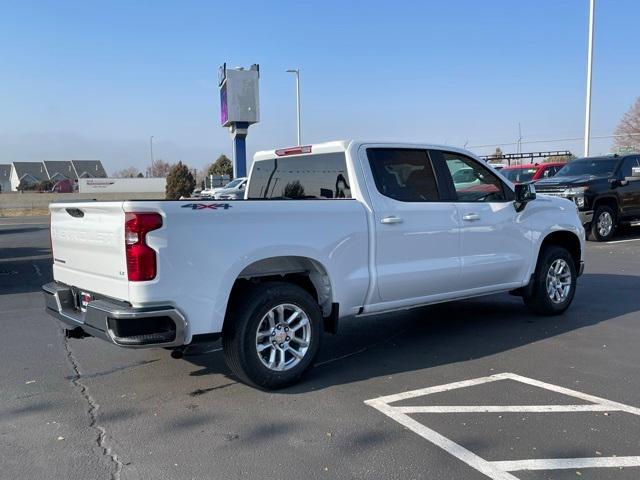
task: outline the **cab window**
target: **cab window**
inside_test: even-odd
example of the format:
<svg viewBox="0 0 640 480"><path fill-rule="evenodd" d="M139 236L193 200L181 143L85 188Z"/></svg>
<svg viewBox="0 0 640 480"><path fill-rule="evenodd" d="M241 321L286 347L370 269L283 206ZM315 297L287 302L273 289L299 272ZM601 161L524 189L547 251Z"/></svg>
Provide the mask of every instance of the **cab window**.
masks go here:
<svg viewBox="0 0 640 480"><path fill-rule="evenodd" d="M489 168L474 160L464 155L452 152L440 152L450 174L457 201L462 202L501 202L511 200L510 190L506 189L502 182Z"/></svg>
<svg viewBox="0 0 640 480"><path fill-rule="evenodd" d="M633 167L640 167L640 157L630 157L625 159L621 167L621 173L620 178L624 179L632 176L632 171Z"/></svg>
<svg viewBox="0 0 640 480"><path fill-rule="evenodd" d="M436 179L429 156L426 150L393 148L368 148L367 153L368 160L372 172L377 190L384 196L403 202L421 202L438 201L440 197Z"/></svg>
<svg viewBox="0 0 640 480"><path fill-rule="evenodd" d="M252 171L247 198L252 199L302 200L315 199L351 199L351 187L346 165L345 152L332 153L300 155L256 161Z"/></svg>

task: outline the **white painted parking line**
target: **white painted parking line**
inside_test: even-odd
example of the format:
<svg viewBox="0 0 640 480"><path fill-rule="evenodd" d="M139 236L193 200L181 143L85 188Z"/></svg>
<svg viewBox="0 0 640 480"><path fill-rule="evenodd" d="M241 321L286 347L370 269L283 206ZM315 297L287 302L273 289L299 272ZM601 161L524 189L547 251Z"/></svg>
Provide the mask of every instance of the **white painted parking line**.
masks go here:
<svg viewBox="0 0 640 480"><path fill-rule="evenodd" d="M610 468L633 467L640 465L640 456L630 456L626 457L603 457L583 458L549 459L538 459L515 461L506 461L490 462L494 465L508 472L518 471L537 470L577 469L584 468Z"/></svg>
<svg viewBox="0 0 640 480"><path fill-rule="evenodd" d="M417 413L511 413L515 412L520 413L582 412L607 411L618 410L610 408L608 405L516 405L512 406L422 406L394 407L397 411L408 414Z"/></svg>
<svg viewBox="0 0 640 480"><path fill-rule="evenodd" d="M631 242L640 241L640 238L635 238L637 239L630 239L613 241L605 242L608 244L613 244Z"/></svg>
<svg viewBox="0 0 640 480"><path fill-rule="evenodd" d="M548 413L620 411L640 416L640 409L574 390L511 373L503 373L494 375L389 395L364 401L366 404L376 409L493 480L519 480L511 472L529 470L543 470L587 468L640 467L640 456L582 458L530 459L507 461L488 461L409 416L418 413L478 413L523 412ZM511 380L579 399L590 403L577 405L489 405L467 406L447 405L425 406L418 405L404 406L394 406L389 404L408 399L415 399L435 393L439 393L502 380Z"/></svg>

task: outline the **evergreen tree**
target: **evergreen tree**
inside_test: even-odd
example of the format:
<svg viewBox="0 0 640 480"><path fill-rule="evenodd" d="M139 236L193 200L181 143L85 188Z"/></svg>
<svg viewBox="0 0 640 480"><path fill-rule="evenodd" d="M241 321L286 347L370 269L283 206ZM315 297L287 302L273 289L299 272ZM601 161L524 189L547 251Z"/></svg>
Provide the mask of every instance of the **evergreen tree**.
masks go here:
<svg viewBox="0 0 640 480"><path fill-rule="evenodd" d="M187 166L180 161L178 164L174 165L167 176L166 189L166 199L179 199L182 197L186 197L190 196L194 189L196 184L195 180L192 174L189 170Z"/></svg>

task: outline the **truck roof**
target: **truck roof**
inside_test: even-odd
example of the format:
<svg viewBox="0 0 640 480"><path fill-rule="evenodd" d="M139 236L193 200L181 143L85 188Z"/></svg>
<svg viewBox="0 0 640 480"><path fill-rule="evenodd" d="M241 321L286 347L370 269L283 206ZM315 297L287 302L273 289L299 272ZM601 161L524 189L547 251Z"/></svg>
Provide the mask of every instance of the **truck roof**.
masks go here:
<svg viewBox="0 0 640 480"><path fill-rule="evenodd" d="M302 154L315 153L329 153L345 151L350 147L364 144L371 145L394 147L417 147L429 149L439 149L457 152L476 158L476 155L462 148L455 147L451 146L425 143L400 141L360 140L349 139L351 140L339 140L305 145L301 147L291 146L276 149L259 151L254 154L254 161L266 160L283 155L282 151L310 147L311 152L288 153L287 155L294 156Z"/></svg>

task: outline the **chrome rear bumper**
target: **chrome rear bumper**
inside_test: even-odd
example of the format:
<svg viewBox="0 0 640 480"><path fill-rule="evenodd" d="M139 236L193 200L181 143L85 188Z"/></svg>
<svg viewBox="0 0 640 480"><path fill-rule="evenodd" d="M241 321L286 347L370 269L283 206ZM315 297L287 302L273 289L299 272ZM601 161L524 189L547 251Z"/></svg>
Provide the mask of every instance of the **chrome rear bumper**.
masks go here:
<svg viewBox="0 0 640 480"><path fill-rule="evenodd" d="M84 312L77 308L75 294L70 286L56 282L43 285L46 309L49 314L70 328L80 328L86 333L122 347L129 348L174 347L184 345L187 332L187 321L179 311L171 306L157 306L146 308L134 308L122 302L104 299L90 301Z"/></svg>

